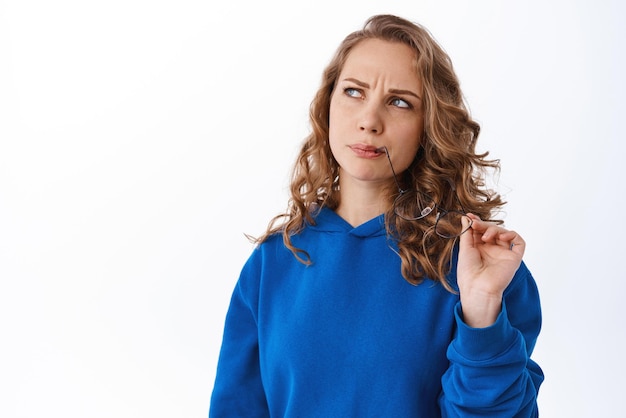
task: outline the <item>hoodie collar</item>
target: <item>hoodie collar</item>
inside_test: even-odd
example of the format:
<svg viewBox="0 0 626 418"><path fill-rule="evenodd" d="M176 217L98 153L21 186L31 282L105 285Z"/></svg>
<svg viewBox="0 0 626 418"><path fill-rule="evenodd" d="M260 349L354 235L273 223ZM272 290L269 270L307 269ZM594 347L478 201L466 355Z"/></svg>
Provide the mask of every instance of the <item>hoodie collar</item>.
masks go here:
<svg viewBox="0 0 626 418"><path fill-rule="evenodd" d="M351 235L362 238L380 236L386 234L384 219L384 215L382 214L356 227L354 227L332 210L325 206L314 213L315 225L308 226L315 230L325 232L342 233Z"/></svg>

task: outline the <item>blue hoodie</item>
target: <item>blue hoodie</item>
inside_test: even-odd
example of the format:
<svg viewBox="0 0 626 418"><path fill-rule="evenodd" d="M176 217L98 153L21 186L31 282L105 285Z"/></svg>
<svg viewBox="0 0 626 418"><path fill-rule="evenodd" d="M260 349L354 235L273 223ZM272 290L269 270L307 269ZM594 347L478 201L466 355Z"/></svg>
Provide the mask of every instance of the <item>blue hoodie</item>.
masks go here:
<svg viewBox="0 0 626 418"><path fill-rule="evenodd" d="M227 316L209 415L213 418L232 417L394 417L531 417L537 415L536 396L544 375L538 365L530 359L541 324L541 313L537 286L523 262L505 293L501 312L494 325L476 330L464 324L458 296L447 291L439 284L427 279L415 287L401 277L399 256L393 250L394 244L387 235L382 215L354 228L331 210L324 207L317 215L315 225L309 225L293 238L293 245L307 251L313 263L310 267L300 263L284 245L280 236L274 236L255 249L245 265L234 291ZM455 287L456 277L454 267L447 280Z"/></svg>

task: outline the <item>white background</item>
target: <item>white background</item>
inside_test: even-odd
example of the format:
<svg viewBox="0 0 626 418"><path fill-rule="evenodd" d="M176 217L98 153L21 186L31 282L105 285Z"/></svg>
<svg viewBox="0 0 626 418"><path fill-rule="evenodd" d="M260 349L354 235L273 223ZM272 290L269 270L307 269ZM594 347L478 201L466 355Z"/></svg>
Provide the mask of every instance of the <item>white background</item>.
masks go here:
<svg viewBox="0 0 626 418"><path fill-rule="evenodd" d="M496 186L508 201L506 223L527 238L526 260L537 280L543 300L544 326L534 357L547 374L538 399L543 417L624 417L625 327L622 318L626 275L623 271L624 191L625 48L624 7L617 1L372 1L242 2L115 0L109 1L9 0L0 2L0 417L204 417L207 413L226 309L239 270L252 249L243 233L261 234L270 218L285 208L289 172L300 142L308 132L308 108L324 67L342 38L375 13L394 13L426 25L451 55L474 117L483 125L479 147L502 161L503 170Z"/></svg>

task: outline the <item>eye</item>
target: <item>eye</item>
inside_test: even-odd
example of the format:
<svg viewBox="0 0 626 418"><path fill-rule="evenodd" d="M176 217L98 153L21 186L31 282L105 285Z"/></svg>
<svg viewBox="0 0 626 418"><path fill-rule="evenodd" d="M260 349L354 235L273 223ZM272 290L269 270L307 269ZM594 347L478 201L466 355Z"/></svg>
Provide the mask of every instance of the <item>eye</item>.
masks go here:
<svg viewBox="0 0 626 418"><path fill-rule="evenodd" d="M361 91L355 88L349 87L344 89L344 92L347 96L357 98L361 98L363 97Z"/></svg>
<svg viewBox="0 0 626 418"><path fill-rule="evenodd" d="M393 98L390 103L392 105L401 108L405 108L409 109L413 107L406 101L402 99L398 98Z"/></svg>

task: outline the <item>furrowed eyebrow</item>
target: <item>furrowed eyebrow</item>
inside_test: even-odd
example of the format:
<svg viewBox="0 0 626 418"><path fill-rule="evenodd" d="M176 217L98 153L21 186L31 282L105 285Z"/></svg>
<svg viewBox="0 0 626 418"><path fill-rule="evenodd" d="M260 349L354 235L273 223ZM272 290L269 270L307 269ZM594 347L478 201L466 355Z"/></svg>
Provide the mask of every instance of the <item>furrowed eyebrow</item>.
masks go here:
<svg viewBox="0 0 626 418"><path fill-rule="evenodd" d="M415 93L409 90L394 89L390 89L389 92L394 94L407 95L413 96L419 100L421 100L421 98Z"/></svg>
<svg viewBox="0 0 626 418"><path fill-rule="evenodd" d="M347 78L343 80L345 81L349 81L354 83L360 86L361 87L369 88L370 87L369 84L366 83L354 78Z"/></svg>
<svg viewBox="0 0 626 418"><path fill-rule="evenodd" d="M414 97L421 101L421 97L412 91L408 90L398 89L390 89L388 93L404 95L409 95ZM353 78L347 78L343 80L346 81L352 82L356 84L361 87L368 88L370 88L370 85L357 79Z"/></svg>

